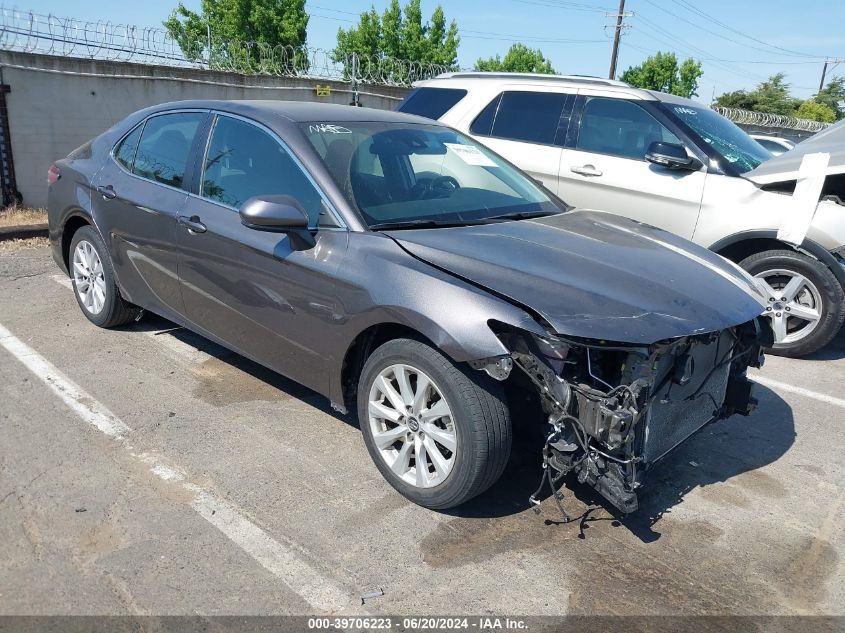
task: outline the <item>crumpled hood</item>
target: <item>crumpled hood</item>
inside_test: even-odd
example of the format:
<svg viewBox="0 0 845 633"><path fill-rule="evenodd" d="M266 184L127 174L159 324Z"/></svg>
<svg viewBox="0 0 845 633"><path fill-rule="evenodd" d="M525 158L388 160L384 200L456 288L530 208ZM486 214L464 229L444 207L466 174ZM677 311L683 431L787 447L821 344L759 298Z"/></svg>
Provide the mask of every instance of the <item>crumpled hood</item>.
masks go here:
<svg viewBox="0 0 845 633"><path fill-rule="evenodd" d="M815 153L827 153L831 155L826 171L827 175L845 173L845 120L827 128L798 144L792 149L781 155L765 161L756 168L746 173L744 177L760 185L793 180L797 179L799 167L805 155Z"/></svg>
<svg viewBox="0 0 845 633"><path fill-rule="evenodd" d="M454 228L387 231L402 247L416 257L525 306L540 314L559 334L627 343L648 344L674 337L720 330L749 321L760 314L766 301L742 272L718 255L669 233L612 214L580 210L543 218Z"/></svg>

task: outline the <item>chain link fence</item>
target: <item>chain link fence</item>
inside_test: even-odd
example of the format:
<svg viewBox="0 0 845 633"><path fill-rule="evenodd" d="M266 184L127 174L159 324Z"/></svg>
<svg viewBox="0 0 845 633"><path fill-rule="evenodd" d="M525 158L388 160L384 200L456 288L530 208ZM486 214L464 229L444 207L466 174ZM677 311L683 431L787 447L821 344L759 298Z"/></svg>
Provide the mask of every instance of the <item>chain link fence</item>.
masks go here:
<svg viewBox="0 0 845 633"><path fill-rule="evenodd" d="M377 56L365 56L309 47L273 46L258 42L219 41L210 32L206 41L196 45L187 56L179 43L165 29L118 24L107 21L89 21L0 7L0 49L21 52L110 61L225 71L248 75L265 75L336 80L387 86L410 86L415 82L457 69L449 66Z"/></svg>

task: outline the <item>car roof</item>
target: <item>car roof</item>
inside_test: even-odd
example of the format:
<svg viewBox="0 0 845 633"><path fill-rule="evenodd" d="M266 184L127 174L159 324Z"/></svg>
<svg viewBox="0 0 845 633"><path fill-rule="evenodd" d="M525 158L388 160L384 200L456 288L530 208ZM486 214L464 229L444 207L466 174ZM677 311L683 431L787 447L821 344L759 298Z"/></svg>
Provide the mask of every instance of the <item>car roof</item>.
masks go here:
<svg viewBox="0 0 845 633"><path fill-rule="evenodd" d="M414 115L386 110L351 106L338 104L272 100L190 100L164 103L149 109L149 113L180 109L214 109L251 118L267 123L278 123L280 118L292 123L323 122L329 123L342 122L381 122L438 124L428 119Z"/></svg>
<svg viewBox="0 0 845 633"><path fill-rule="evenodd" d="M638 88L622 81L582 75L556 75L521 73L491 72L474 71L472 72L460 72L444 73L432 79L416 82L415 87L445 87L449 85L468 89L474 86L500 83L517 84L555 88L597 87L611 91L617 90L626 95L634 94L645 100L656 100L674 104L701 107L707 107L693 100L678 96L653 90Z"/></svg>

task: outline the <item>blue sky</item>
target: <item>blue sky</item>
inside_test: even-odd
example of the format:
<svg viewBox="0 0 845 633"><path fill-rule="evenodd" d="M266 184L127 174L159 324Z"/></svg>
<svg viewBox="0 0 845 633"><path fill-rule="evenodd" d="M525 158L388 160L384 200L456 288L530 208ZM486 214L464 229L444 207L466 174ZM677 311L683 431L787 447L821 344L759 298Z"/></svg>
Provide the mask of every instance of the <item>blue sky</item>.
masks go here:
<svg viewBox="0 0 845 633"><path fill-rule="evenodd" d="M750 87L774 73L785 72L796 96L807 97L817 90L824 57L845 57L845 1L841 0L745 0L627 0L626 10L635 12L621 41L619 72L659 49L702 60L704 70L698 99L709 102L713 94ZM605 17L605 11L615 12L618 0L440 0L448 17L457 19L462 38L459 53L460 65L470 67L477 58L505 52L514 40L542 49L559 72L607 76L611 44L611 18ZM142 3L81 0L23 0L15 8L43 13L148 26L159 25L179 0L146 0ZM310 46L332 48L338 27L349 27L359 12L373 5L381 12L390 0L307 0L310 15L308 39ZM439 2L423 0L423 10L428 16ZM198 9L201 0L182 0L191 8ZM845 75L845 63L828 73Z"/></svg>

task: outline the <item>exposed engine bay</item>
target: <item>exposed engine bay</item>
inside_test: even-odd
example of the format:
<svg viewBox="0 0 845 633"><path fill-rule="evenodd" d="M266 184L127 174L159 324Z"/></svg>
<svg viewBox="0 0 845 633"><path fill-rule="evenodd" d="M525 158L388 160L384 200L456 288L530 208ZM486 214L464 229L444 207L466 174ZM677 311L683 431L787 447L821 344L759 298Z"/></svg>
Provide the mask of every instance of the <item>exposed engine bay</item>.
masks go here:
<svg viewBox="0 0 845 633"><path fill-rule="evenodd" d="M653 465L704 426L734 414L749 415L757 406L745 370L762 365L762 348L772 343L771 328L759 318L721 331L672 339L644 347L598 341L569 340L558 336L540 337L513 330L499 335L512 352L509 360L538 392L549 429L543 453L544 469L552 486L569 472L574 472L581 483L587 483L625 514L638 510L638 491L644 486L647 472ZM486 371L495 372L503 373L501 364Z"/></svg>

